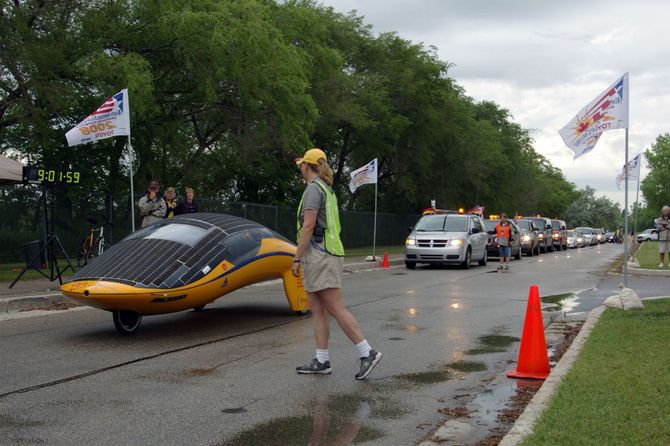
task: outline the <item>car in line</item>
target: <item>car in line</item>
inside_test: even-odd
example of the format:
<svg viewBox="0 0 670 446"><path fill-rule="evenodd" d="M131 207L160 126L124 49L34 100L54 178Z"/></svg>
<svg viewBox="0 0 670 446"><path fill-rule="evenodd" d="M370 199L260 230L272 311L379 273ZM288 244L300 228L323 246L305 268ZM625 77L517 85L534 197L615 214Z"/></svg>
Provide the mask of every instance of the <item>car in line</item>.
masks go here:
<svg viewBox="0 0 670 446"><path fill-rule="evenodd" d="M530 217L526 218L534 222L538 230L538 238L540 250L542 253L553 252L552 235L552 227L551 220L547 218L541 217Z"/></svg>
<svg viewBox="0 0 670 446"><path fill-rule="evenodd" d="M469 214L459 214L457 211L424 215L416 224L406 240L405 257L405 264L408 269L415 269L417 264L457 264L466 269L471 267L471 261L476 260L482 267L487 264L487 252L486 248L487 238L484 222L480 216Z"/></svg>
<svg viewBox="0 0 670 446"><path fill-rule="evenodd" d="M595 228L594 231L595 231L597 243L600 244L605 243L605 232L604 230L599 228Z"/></svg>
<svg viewBox="0 0 670 446"><path fill-rule="evenodd" d="M515 223L519 229L520 233L521 251L525 254L530 257L537 255L539 255L540 251L538 233L539 232L533 221L529 219L516 219Z"/></svg>
<svg viewBox="0 0 670 446"><path fill-rule="evenodd" d="M486 219L484 222L488 237L487 244L487 257L499 257L499 250L498 239L496 235L496 227L500 220L498 219ZM522 256L522 252L520 231L517 225L512 220L508 220L510 224L512 237L511 250L511 256L518 260L520 260Z"/></svg>
<svg viewBox="0 0 670 446"><path fill-rule="evenodd" d="M567 230L567 248L581 248L585 246L585 240L583 236L574 230Z"/></svg>
<svg viewBox="0 0 670 446"><path fill-rule="evenodd" d="M583 236L585 240L586 246L592 246L597 244L597 240L595 232L593 228L587 227L576 227L575 232Z"/></svg>
<svg viewBox="0 0 670 446"><path fill-rule="evenodd" d="M558 219L551 219L552 233L552 244L554 249L559 250L567 250L567 227L565 221Z"/></svg>
<svg viewBox="0 0 670 446"><path fill-rule="evenodd" d="M649 228L651 229L646 229L640 233L636 235L636 239L638 242L651 241L657 241L658 239L658 229L653 229Z"/></svg>
<svg viewBox="0 0 670 446"><path fill-rule="evenodd" d="M608 243L619 243L619 239L616 233L611 231L609 231L604 234L605 241Z"/></svg>

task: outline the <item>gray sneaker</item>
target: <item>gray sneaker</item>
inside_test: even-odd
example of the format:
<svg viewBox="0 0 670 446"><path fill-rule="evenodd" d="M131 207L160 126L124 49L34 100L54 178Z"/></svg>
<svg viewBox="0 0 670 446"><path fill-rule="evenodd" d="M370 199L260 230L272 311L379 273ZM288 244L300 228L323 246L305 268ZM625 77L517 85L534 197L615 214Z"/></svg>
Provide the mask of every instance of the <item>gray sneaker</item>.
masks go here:
<svg viewBox="0 0 670 446"><path fill-rule="evenodd" d="M358 380L362 380L366 378L370 374L372 370L379 362L383 356L381 352L378 352L372 349L367 357L360 358L360 371L354 376Z"/></svg>
<svg viewBox="0 0 670 446"><path fill-rule="evenodd" d="M325 363L321 363L315 358L308 364L296 367L296 372L299 374L330 374L332 371L329 360L324 362Z"/></svg>

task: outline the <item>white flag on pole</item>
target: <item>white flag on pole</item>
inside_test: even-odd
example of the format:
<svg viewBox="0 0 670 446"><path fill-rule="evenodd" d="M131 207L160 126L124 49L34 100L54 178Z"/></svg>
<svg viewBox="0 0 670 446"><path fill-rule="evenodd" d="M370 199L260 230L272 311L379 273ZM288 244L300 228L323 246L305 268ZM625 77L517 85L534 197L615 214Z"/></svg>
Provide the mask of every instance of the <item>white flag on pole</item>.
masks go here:
<svg viewBox="0 0 670 446"><path fill-rule="evenodd" d="M574 158L575 159L593 150L601 135L605 131L622 128L628 128L629 92L628 72L626 73L587 105L563 128L559 132L566 145L575 153Z"/></svg>
<svg viewBox="0 0 670 446"><path fill-rule="evenodd" d="M128 92L126 88L113 96L76 126L67 132L66 136L69 146L77 145L117 136L125 136L130 135L130 122Z"/></svg>
<svg viewBox="0 0 670 446"><path fill-rule="evenodd" d="M641 152L628 162L627 166L623 166L621 172L618 174L616 180L618 190L621 183L625 178L627 173L629 180L639 180L640 176L641 156Z"/></svg>
<svg viewBox="0 0 670 446"><path fill-rule="evenodd" d="M356 189L365 184L376 184L378 175L378 164L376 158L369 163L362 167L356 170L351 173L351 178L349 186L352 193L356 191Z"/></svg>

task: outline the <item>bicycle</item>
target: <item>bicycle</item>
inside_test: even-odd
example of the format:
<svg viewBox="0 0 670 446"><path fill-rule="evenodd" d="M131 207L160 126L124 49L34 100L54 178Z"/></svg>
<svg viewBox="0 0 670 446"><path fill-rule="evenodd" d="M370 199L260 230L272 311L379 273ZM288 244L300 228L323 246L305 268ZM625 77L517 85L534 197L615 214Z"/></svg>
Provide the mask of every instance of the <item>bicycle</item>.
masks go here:
<svg viewBox="0 0 670 446"><path fill-rule="evenodd" d="M81 267L85 266L89 260L100 255L111 246L111 245L105 241L104 230L106 225L113 229L113 224L103 215L101 215L106 222L97 227L97 220L93 218L89 218L87 219L91 226L89 233L84 239L81 246L77 260L77 265Z"/></svg>

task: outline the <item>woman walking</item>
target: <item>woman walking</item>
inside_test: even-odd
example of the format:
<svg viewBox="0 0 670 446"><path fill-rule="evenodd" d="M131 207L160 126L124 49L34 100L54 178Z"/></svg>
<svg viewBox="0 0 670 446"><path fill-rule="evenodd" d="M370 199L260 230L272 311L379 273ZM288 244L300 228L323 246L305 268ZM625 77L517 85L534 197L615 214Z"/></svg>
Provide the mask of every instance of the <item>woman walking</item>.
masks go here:
<svg viewBox="0 0 670 446"><path fill-rule="evenodd" d="M308 295L309 305L313 315L314 332L316 343L316 356L310 363L296 368L298 374L330 374L332 370L330 362L328 346L329 340L329 314L334 317L343 331L356 347L360 360L360 370L354 377L359 380L365 379L382 358L382 353L372 349L364 337L357 321L344 305L341 289L344 249L340 237L340 223L336 196L332 190L333 172L327 162L326 154L316 147L307 151L302 158L295 160L307 185L298 210L298 244L292 269L294 275L299 277L301 264L303 269L304 285Z"/></svg>

